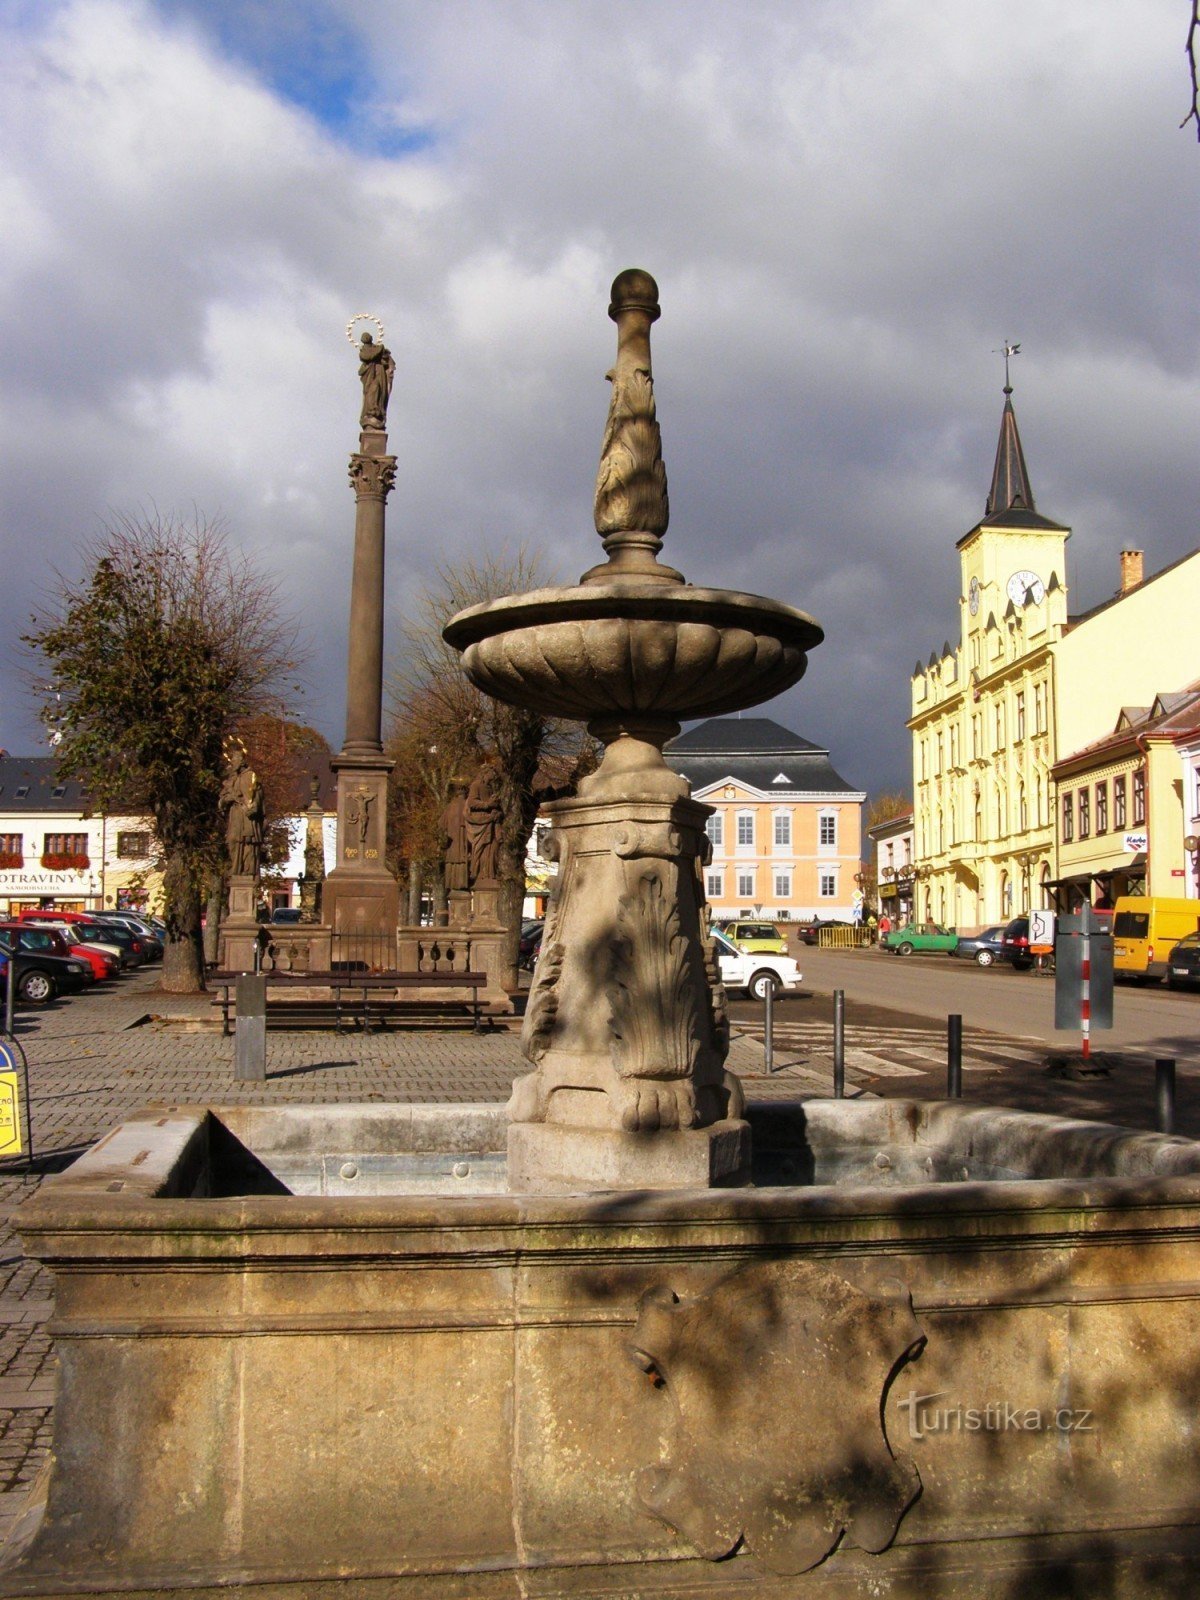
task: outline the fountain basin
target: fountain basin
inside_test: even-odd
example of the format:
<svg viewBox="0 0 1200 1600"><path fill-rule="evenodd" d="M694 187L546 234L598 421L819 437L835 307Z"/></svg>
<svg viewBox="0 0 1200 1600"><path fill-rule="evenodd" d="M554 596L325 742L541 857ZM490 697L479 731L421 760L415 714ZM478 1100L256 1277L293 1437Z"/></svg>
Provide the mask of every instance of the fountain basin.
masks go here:
<svg viewBox="0 0 1200 1600"><path fill-rule="evenodd" d="M439 1596L973 1596L1068 1592L1090 1578L1108 1595L1191 1594L1200 1545L1199 1355L1194 1336L1200 1289L1200 1144L951 1102L750 1103L757 1188L543 1197L504 1194L505 1113L494 1105L152 1110L117 1129L20 1212L25 1247L54 1269L60 1381L48 1509L23 1562L4 1576L6 1594L128 1593L290 1583L289 1593Z"/></svg>
<svg viewBox="0 0 1200 1600"><path fill-rule="evenodd" d="M542 590L485 603L460 612L445 629L444 638L463 653L464 667L476 685L495 698L554 715L588 720L619 714L650 714L674 720L722 714L753 705L782 692L804 676L807 651L822 641L823 631L807 614L780 602L749 594L674 584L624 581Z"/></svg>

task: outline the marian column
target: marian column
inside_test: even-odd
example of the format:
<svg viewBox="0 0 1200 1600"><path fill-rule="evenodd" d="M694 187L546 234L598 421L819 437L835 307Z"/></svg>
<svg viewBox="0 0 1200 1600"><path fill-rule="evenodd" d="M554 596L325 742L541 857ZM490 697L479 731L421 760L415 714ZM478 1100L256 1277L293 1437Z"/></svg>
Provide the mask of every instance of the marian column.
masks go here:
<svg viewBox="0 0 1200 1600"><path fill-rule="evenodd" d="M394 481L396 459L387 453L386 415L395 368L390 351L364 332L358 347L363 397L359 450L350 457L349 474L356 498L355 540L350 609L346 725L342 750L332 763L337 776L337 860L324 885L323 918L334 934L333 961L364 960L371 965L395 965L395 933L399 917L399 887L384 861L389 775L394 764L382 753L382 709L385 527L386 499ZM346 935L359 935L363 949L347 948Z"/></svg>

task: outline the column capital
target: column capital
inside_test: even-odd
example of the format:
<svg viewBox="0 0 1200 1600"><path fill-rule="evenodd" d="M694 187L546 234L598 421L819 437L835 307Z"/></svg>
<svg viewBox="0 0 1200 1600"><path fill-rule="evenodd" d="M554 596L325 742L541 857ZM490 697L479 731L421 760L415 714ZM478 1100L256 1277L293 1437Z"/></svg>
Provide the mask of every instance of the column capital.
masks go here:
<svg viewBox="0 0 1200 1600"><path fill-rule="evenodd" d="M369 499L384 501L394 484L397 460L395 456L381 456L356 453L351 455L349 463L349 478L358 500Z"/></svg>

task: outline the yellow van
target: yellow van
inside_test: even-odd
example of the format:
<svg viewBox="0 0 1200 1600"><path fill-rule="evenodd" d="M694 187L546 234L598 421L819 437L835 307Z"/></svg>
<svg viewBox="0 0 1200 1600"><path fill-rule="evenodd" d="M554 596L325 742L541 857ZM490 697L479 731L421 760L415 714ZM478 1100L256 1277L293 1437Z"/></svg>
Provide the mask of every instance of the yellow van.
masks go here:
<svg viewBox="0 0 1200 1600"><path fill-rule="evenodd" d="M1118 897L1115 903L1113 923L1113 961L1115 977L1137 980L1144 978L1160 980L1166 975L1169 952L1183 937L1200 929L1200 900L1158 897Z"/></svg>

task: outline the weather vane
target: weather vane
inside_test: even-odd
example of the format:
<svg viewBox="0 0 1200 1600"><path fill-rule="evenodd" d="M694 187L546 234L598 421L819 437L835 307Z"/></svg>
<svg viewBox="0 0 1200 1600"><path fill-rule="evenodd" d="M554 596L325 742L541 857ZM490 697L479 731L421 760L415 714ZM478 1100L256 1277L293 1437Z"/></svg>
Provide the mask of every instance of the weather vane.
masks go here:
<svg viewBox="0 0 1200 1600"><path fill-rule="evenodd" d="M1005 394L1011 393L1011 388L1009 370L1010 359L1020 353L1021 346L1019 342L1010 342L1006 340L1001 349L994 350L993 353L999 353L1003 355L1005 360Z"/></svg>

